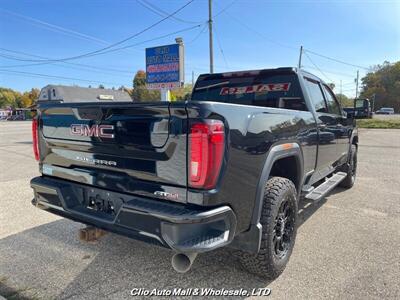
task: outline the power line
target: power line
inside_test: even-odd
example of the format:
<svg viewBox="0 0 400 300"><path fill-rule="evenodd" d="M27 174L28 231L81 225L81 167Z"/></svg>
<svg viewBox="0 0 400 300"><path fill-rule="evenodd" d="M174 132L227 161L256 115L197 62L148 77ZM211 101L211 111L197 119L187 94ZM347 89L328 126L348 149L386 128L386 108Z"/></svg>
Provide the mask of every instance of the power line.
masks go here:
<svg viewBox="0 0 400 300"><path fill-rule="evenodd" d="M64 35L76 37L85 40L95 42L99 44L105 45L109 45L110 43L106 41L93 36L76 31L67 28L52 24L30 17L19 14L5 9L0 8L0 10L9 15L16 17L45 28L51 31L64 34Z"/></svg>
<svg viewBox="0 0 400 300"><path fill-rule="evenodd" d="M239 24L246 28L248 30L256 34L265 40L270 43L275 44L279 46L297 51L297 48L292 46L288 45L272 40L265 36L261 33L248 25L240 19L231 14L226 9L222 12L224 13L228 15L228 16Z"/></svg>
<svg viewBox="0 0 400 300"><path fill-rule="evenodd" d="M227 10L232 6L233 6L234 3L238 1L237 0L233 0L232 2L223 8L217 13L212 17L216 18L217 17L223 13Z"/></svg>
<svg viewBox="0 0 400 300"><path fill-rule="evenodd" d="M369 71L370 69L366 67L358 65L353 64L351 63L345 62L341 60L324 55L318 53L307 49L304 50L304 51L317 56L340 63L346 65L351 66Z"/></svg>
<svg viewBox="0 0 400 300"><path fill-rule="evenodd" d="M195 0L190 0L184 5L179 8L172 13L158 21L149 26L130 36L124 39L114 43L110 45L97 50L85 53L80 55L64 58L59 59L43 60L30 60L28 61L35 62L51 62L64 61L73 60L86 57L95 54L100 53L104 51L119 45L140 35L148 31L178 13L193 2Z"/></svg>
<svg viewBox="0 0 400 300"><path fill-rule="evenodd" d="M195 37L187 43L185 44L188 45L193 44L205 31L207 29L208 23L209 22L205 22L203 25L199 25L203 27Z"/></svg>
<svg viewBox="0 0 400 300"><path fill-rule="evenodd" d="M187 31L197 28L201 27L201 23L200 25L196 25L180 30L170 33L150 39L140 42L122 47L108 50L109 51L103 51L103 52L91 55L89 57L93 56L100 55L117 51L134 47L140 45L157 40L181 33Z"/></svg>
<svg viewBox="0 0 400 300"><path fill-rule="evenodd" d="M354 75L348 73L344 73L323 69L324 72L327 73L343 76L351 78L354 78ZM305 65L301 65L305 68L313 69L318 70L317 68L311 66Z"/></svg>
<svg viewBox="0 0 400 300"><path fill-rule="evenodd" d="M218 32L217 34L216 26L214 26L215 35L217 40L217 44L220 51L223 57L226 67L227 68L229 68L226 57L225 56L219 37Z"/></svg>
<svg viewBox="0 0 400 300"><path fill-rule="evenodd" d="M97 70L113 72L119 73L132 74L132 72L131 71L112 68L94 66L92 65L78 63L66 62L56 62L53 64L58 64L60 63L69 65L73 66L77 66ZM3 51L33 57L45 59L48 59L48 57L42 56L37 55L25 52L19 51L3 48L0 47L0 51ZM19 64L21 65L4 66L0 66L0 68L5 68L16 67L35 66L39 64ZM21 58L19 57L15 57L15 56L11 59L16 60ZM5 57L5 55L0 53L0 56ZM12 57L8 57L9 60Z"/></svg>
<svg viewBox="0 0 400 300"><path fill-rule="evenodd" d="M136 0L138 3L147 9L162 17L164 17L169 14L169 13L156 6L156 5L146 0ZM203 21L190 21L174 16L170 17L175 20L183 23L192 24L199 24L205 22Z"/></svg>
<svg viewBox="0 0 400 300"><path fill-rule="evenodd" d="M10 59L29 62L37 62L33 64L2 66L3 68L14 67L20 67L62 62L62 63L80 66L100 70L100 69L107 70L104 68L80 64L75 64L66 61L82 58L94 56L122 50L136 46L140 44L161 38L187 30L203 26L200 24L190 28L160 37L136 44L118 48L111 49L147 31L170 18L181 22L190 23L198 23L193 21L189 21L176 17L175 15L193 2L194 0L188 2L177 10L170 14L146 0L137 0L138 3L157 14L164 17L155 23L121 41L112 44L99 38L65 28L36 19L29 17L0 8L0 10L8 14L25 20L53 31L76 37L108 46L98 50L72 57L57 59L51 59L49 58L37 60L21 59L21 58L2 55L4 57ZM366 70L371 70L362 66L350 63L325 55L316 52L305 48L304 52L316 70L317 70L330 81L329 77L323 72L351 77L355 77L353 75L345 74L331 71L323 70L316 65L306 53L314 55L346 65ZM251 27L246 23L232 15L227 11L238 0L234 0L213 16L216 17L224 13L241 25L269 42L287 48L296 50L296 48L270 39L255 29ZM220 51L224 59L226 65L226 58L217 35L217 40ZM197 36L188 43L192 43L199 38L206 28L206 25ZM108 71L115 72L127 73L130 71L113 70L109 67Z"/></svg>
<svg viewBox="0 0 400 300"><path fill-rule="evenodd" d="M278 42L270 39L266 37L261 33L240 20L231 14L228 13L227 10L235 1L235 0L233 2L223 9L217 14L215 15L217 16L223 13L226 13L229 17L249 30L255 33L264 39L271 43L290 49L298 51L295 47ZM334 58L324 55L308 49L304 49L304 52L307 52L314 55L340 63L369 71L370 69L366 67L350 63ZM317 69L319 69L318 66Z"/></svg>
<svg viewBox="0 0 400 300"><path fill-rule="evenodd" d="M16 17L33 24L44 28L53 32L64 34L64 35L84 40L97 43L103 45L110 45L111 43L102 39L100 39L94 36L90 35L57 25L53 24L37 19L27 16L20 14L4 9L0 8L0 12L2 11L11 16Z"/></svg>
<svg viewBox="0 0 400 300"><path fill-rule="evenodd" d="M55 75L51 75L38 73L27 72L10 70L0 70L0 73L2 73L14 75L18 75L27 77L46 78L50 78L66 80L73 81L78 81L92 83L106 84L115 85L124 85L119 83L101 81L84 79L80 78L68 77Z"/></svg>
<svg viewBox="0 0 400 300"><path fill-rule="evenodd" d="M101 71L103 75L104 74L109 74L109 75L125 77L129 74L132 75L133 73L132 71L128 71L115 69L111 68L106 68L98 67L90 65L80 64L68 62L60 62L58 63L53 63L58 66L71 69L84 71L88 72ZM14 59L15 55L13 58L13 56L5 55L0 53L0 57L6 58L9 59ZM25 65L14 65L14 67L23 67L27 65ZM9 68L0 66L0 70L4 70ZM38 57L35 55L28 55L32 57ZM27 66L31 66L36 64L30 64Z"/></svg>
<svg viewBox="0 0 400 300"><path fill-rule="evenodd" d="M307 53L308 52L304 52L304 53L309 60L314 66L328 81L333 82L333 80L332 80L317 66L312 60Z"/></svg>
<svg viewBox="0 0 400 300"><path fill-rule="evenodd" d="M171 36L184 32L195 29L196 28L201 27L201 25L197 25L187 28L163 35L147 40L133 44L118 48L112 49L99 53L94 54L87 57L90 57L98 55L102 55L107 53L119 51L125 49L131 48L137 46L150 42ZM56 60L56 61L49 59L48 60L44 59L43 58L42 62L27 64L20 65L16 65L0 66L0 67L4 68L19 67L34 66L39 65L52 64L63 63L74 64L70 62L62 60ZM22 58L14 57L9 57L7 58L12 59L18 61L33 61L31 60ZM90 65L76 64L76 62L75 65L79 65L88 66ZM93 68L97 68L99 67L89 66ZM0 48L1 49L8 51L6 49L2 48Z"/></svg>

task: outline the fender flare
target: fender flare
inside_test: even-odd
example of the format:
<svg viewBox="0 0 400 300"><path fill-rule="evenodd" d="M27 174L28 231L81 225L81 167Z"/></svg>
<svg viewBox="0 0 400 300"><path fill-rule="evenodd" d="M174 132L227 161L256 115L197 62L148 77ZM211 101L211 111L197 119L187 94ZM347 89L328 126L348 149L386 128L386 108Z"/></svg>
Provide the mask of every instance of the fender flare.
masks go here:
<svg viewBox="0 0 400 300"><path fill-rule="evenodd" d="M258 253L261 245L262 226L260 222L263 200L265 183L267 182L273 165L277 160L288 157L295 157L296 159L299 176L298 181L295 185L297 190L297 198L299 198L304 179L303 155L299 144L295 142L283 143L272 146L265 161L259 181L257 185L256 197L254 203L253 211L249 230L238 235L231 244L230 247L241 250L247 251L253 253Z"/></svg>
<svg viewBox="0 0 400 300"><path fill-rule="evenodd" d="M299 195L301 191L301 187L303 183L303 174L304 166L303 157L301 149L298 143L286 143L282 144L275 145L271 148L266 159L257 187L256 197L254 205L251 224L253 225L258 224L260 220L262 207L263 203L263 197L265 184L269 177L272 167L277 160L288 157L292 156L296 158L297 166L299 174L300 175L297 183L294 183L296 187L298 195ZM287 148L289 144L291 145L291 148Z"/></svg>
<svg viewBox="0 0 400 300"><path fill-rule="evenodd" d="M352 131L349 141L349 146L348 153L352 152L351 151L351 147L353 144L354 139L357 138L357 143L355 143L357 148L358 148L358 129L356 128L355 127ZM349 164L350 156L351 155L348 155L347 164Z"/></svg>
<svg viewBox="0 0 400 300"><path fill-rule="evenodd" d="M352 143L353 144L354 137L355 138L359 139L358 138L358 129L356 128L355 127L352 131L350 138L350 148ZM357 143L358 145L358 140Z"/></svg>

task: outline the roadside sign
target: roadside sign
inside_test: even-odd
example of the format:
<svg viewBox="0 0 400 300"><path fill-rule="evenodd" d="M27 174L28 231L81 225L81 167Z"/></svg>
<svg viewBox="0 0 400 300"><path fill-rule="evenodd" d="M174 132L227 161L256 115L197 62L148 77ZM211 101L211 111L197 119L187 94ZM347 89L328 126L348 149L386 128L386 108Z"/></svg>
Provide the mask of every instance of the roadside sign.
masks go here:
<svg viewBox="0 0 400 300"><path fill-rule="evenodd" d="M146 48L146 85L148 89L170 90L182 87L184 82L184 61L183 44L181 43L149 48Z"/></svg>

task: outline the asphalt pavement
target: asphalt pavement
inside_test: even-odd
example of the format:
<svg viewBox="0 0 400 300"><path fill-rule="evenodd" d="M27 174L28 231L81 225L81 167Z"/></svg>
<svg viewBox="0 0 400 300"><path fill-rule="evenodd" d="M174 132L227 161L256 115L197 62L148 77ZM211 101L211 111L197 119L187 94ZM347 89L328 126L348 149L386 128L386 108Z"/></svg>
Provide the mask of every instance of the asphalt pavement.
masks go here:
<svg viewBox="0 0 400 300"><path fill-rule="evenodd" d="M300 212L301 220L294 252L284 273L272 283L249 274L243 269L229 250L222 249L206 254L199 255L190 272L178 275L170 265L171 251L109 233L96 243L83 243L78 238L78 230L84 226L37 209L31 205L32 193L29 183L31 178L38 175L37 163L33 158L29 122L0 122L0 294L10 299L119 299L134 298L130 293L135 288L167 290L176 288L253 289L267 287L271 289L270 299L320 299L324 298L347 299L400 299L400 130L360 130L360 140L357 184L350 190L336 189L324 199L316 203L302 202Z"/></svg>

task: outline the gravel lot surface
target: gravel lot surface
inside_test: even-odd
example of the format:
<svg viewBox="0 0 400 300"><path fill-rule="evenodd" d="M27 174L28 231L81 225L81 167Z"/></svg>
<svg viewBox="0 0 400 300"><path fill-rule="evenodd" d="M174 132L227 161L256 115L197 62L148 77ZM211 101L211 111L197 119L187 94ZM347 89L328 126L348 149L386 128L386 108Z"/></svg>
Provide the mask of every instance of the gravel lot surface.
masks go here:
<svg viewBox="0 0 400 300"><path fill-rule="evenodd" d="M33 159L29 122L0 122L0 295L14 299L101 299L105 298L114 299L132 298L130 291L134 288L154 289L199 288L251 289L266 287L271 288L271 299L318 299L322 298L355 299L400 299L400 130L360 130L359 165L357 183L351 190L336 189L326 198L316 203L302 202L300 212L301 222L294 251L285 272L275 281L267 282L245 272L230 252L224 249L207 254L199 255L190 272L185 274L175 274L170 264L172 252L110 233L95 243L84 243L78 240L78 231L83 225L57 217L33 207L30 202L33 196L28 180L38 175L37 164Z"/></svg>

